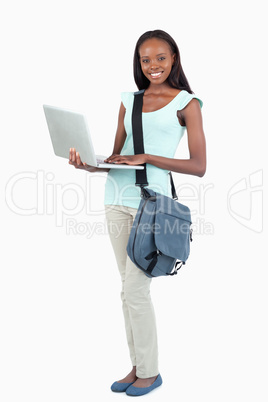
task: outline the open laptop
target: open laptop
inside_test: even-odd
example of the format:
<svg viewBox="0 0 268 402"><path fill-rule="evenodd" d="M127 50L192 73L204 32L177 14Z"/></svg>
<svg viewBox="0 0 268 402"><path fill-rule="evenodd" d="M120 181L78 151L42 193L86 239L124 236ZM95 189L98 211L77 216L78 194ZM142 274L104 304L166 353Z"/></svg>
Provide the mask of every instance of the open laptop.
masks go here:
<svg viewBox="0 0 268 402"><path fill-rule="evenodd" d="M107 157L100 155L96 155L94 149L91 137L85 116L82 114L69 110L47 105L43 105L45 115L55 155L68 159L69 159L69 154L70 148L75 148L78 153L80 154L81 160L89 165L100 168L132 169L137 169L139 170L144 169L144 166L138 165L133 165L106 163L104 161Z"/></svg>

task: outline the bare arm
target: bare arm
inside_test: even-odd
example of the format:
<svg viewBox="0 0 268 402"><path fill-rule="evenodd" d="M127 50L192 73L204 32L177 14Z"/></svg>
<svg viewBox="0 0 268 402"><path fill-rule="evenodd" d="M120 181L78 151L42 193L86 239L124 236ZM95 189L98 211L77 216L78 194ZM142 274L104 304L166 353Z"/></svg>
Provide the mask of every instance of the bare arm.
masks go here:
<svg viewBox="0 0 268 402"><path fill-rule="evenodd" d="M201 111L199 103L197 99L192 99L188 104L181 112L187 128L189 153L190 155L189 159L184 160L180 159L169 158L147 154L120 156L122 155L113 155L107 159L108 162L112 162L132 164L132 165L139 164L148 163L163 169L181 173L194 175L202 177L205 173L206 169L206 149L205 138L203 128Z"/></svg>
<svg viewBox="0 0 268 402"><path fill-rule="evenodd" d="M122 149L126 138L126 134L124 124L124 119L126 110L123 104L124 103L121 103L119 113L118 120L118 124L115 139L114 146L113 150L112 155L116 154L120 154L120 153Z"/></svg>
<svg viewBox="0 0 268 402"><path fill-rule="evenodd" d="M197 99L194 99L181 111L187 128L188 140L188 145L190 157L186 160L166 158L157 156L149 155L147 157L147 162L164 169L180 173L195 175L202 177L205 173L206 169L206 146L203 128L201 111L199 103Z"/></svg>

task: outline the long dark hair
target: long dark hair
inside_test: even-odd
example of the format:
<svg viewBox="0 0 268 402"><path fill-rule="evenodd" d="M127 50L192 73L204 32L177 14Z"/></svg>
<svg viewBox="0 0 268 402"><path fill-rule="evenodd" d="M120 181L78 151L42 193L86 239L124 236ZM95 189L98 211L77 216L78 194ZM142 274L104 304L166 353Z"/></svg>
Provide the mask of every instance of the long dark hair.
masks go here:
<svg viewBox="0 0 268 402"><path fill-rule="evenodd" d="M160 30L155 30L151 31L148 31L141 35L137 42L135 49L133 66L134 68L134 78L137 86L139 90L148 88L150 83L150 82L145 76L142 71L140 63L140 57L139 50L141 45L147 40L152 38L156 38L165 41L170 47L172 54L176 55L174 64L167 80L171 87L179 89L188 91L190 93L194 93L191 89L182 67L180 59L180 55L178 47L175 41L169 34L164 31Z"/></svg>

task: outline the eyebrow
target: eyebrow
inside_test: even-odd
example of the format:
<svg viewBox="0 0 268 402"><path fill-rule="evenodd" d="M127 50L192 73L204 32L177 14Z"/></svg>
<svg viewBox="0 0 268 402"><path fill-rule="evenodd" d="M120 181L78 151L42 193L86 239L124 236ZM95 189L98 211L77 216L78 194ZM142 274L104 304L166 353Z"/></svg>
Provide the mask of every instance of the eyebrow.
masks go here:
<svg viewBox="0 0 268 402"><path fill-rule="evenodd" d="M161 54L157 54L156 56L165 55L167 54L165 53L159 53ZM148 56L141 56L142 58L146 57L150 57Z"/></svg>

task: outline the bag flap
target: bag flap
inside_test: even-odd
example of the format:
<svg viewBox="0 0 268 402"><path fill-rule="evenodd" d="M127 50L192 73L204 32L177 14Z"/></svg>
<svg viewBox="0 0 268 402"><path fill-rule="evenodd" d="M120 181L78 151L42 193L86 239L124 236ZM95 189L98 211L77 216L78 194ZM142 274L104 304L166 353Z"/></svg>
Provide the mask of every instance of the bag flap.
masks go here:
<svg viewBox="0 0 268 402"><path fill-rule="evenodd" d="M169 197L159 194L157 194L157 200L156 213L160 212L166 214L171 215L177 218L182 219L191 223L191 215L190 210L187 206L176 201Z"/></svg>
<svg viewBox="0 0 268 402"><path fill-rule="evenodd" d="M168 197L157 194L157 199L155 223L155 243L157 248L164 254L182 261L186 261L189 255L190 249L190 235L191 215L188 207Z"/></svg>

